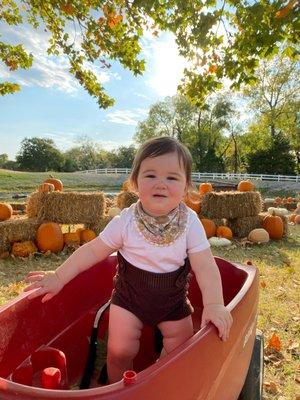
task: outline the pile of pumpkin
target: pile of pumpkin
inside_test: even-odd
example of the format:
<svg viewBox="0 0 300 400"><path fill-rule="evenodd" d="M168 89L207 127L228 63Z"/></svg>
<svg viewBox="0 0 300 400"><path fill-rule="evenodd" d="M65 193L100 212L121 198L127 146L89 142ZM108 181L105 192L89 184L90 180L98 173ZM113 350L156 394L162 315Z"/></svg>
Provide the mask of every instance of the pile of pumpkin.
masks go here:
<svg viewBox="0 0 300 400"><path fill-rule="evenodd" d="M275 240L282 239L284 231L283 221L281 217L288 214L287 209L275 208L270 207L268 210L268 215L265 216L262 222L262 227L254 229L250 232L247 239L251 242L256 243L267 243L270 239ZM217 227L213 220L205 218L200 218L210 244L216 246L229 246L233 237L233 232L228 226L222 225ZM197 214L201 214L201 202L204 195L213 191L213 187L211 183L208 182L199 184L199 191L193 191L188 194L185 199L186 205L193 209ZM240 192L254 191L255 187L253 183L247 180L239 182L237 189ZM289 217L289 221L295 224L300 224L300 204L299 202L296 209ZM285 203L292 203L295 199L288 197ZM278 205L283 203L278 201Z"/></svg>
<svg viewBox="0 0 300 400"><path fill-rule="evenodd" d="M48 222L47 223L43 223L38 227L36 235L35 242L31 241L15 242L12 245L11 254L17 257L27 257L32 254L37 252L48 253L48 252L55 253L62 251L65 246L73 246L78 247L95 238L96 236L95 232L90 229L79 228L74 232L63 233L61 227L58 223Z"/></svg>
<svg viewBox="0 0 300 400"><path fill-rule="evenodd" d="M60 224L52 222L44 222L38 228L36 234L35 242L30 240L19 242L13 242L11 250L11 255L18 257L27 257L32 254L38 252L46 253L47 252L57 253L63 250L64 246L73 246L77 247L95 238L96 234L92 229L79 228L74 232L70 232L63 233ZM63 191L63 186L61 180L51 177L38 186L38 191L42 192ZM0 222L8 220L13 216L13 210L10 204L6 203L0 203Z"/></svg>

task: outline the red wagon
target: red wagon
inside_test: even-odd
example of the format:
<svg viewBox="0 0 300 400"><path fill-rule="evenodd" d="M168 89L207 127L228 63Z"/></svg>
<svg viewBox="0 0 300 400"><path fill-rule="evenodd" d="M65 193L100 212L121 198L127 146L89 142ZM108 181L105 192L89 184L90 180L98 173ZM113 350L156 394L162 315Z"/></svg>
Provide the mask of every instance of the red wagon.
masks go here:
<svg viewBox="0 0 300 400"><path fill-rule="evenodd" d="M81 390L75 388L83 375L89 350L89 342L95 315L100 306L110 298L117 260L115 254L78 276L65 286L63 290L49 302L42 304L40 298L28 301L28 293L21 295L0 309L0 400L39 400L62 399L103 400L261 400L262 376L262 341L256 330L259 285L257 269L251 265L238 265L216 257L221 275L226 306L232 313L234 321L228 341L222 342L219 338L215 327L211 323L200 330L202 299L196 280L192 278L189 293L189 297L195 310L193 317L195 335L170 354L155 363L159 355L154 341L155 331L150 327L144 327L141 339L140 351L134 362L134 368L137 373L136 378L130 385L123 381L110 385ZM98 333L98 340L103 339L107 328L108 312L104 313ZM52 374L59 374L59 388L47 389L47 380Z"/></svg>

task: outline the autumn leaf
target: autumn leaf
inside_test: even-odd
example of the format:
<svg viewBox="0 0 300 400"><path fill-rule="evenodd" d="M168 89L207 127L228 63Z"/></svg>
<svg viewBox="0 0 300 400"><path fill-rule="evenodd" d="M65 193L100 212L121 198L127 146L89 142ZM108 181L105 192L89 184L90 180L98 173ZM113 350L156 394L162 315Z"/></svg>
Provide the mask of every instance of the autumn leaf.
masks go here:
<svg viewBox="0 0 300 400"><path fill-rule="evenodd" d="M159 32L156 30L152 32L152 35L156 37L158 37L159 36Z"/></svg>
<svg viewBox="0 0 300 400"><path fill-rule="evenodd" d="M217 71L218 67L215 65L210 65L209 68L209 72L211 73L215 73Z"/></svg>
<svg viewBox="0 0 300 400"><path fill-rule="evenodd" d="M265 281L262 281L261 280L260 285L263 289L266 288L267 285Z"/></svg>
<svg viewBox="0 0 300 400"><path fill-rule="evenodd" d="M281 19L288 15L289 13L297 2L296 0L290 0L288 4L284 7L278 11L276 12L275 17L277 19Z"/></svg>
<svg viewBox="0 0 300 400"><path fill-rule="evenodd" d="M108 24L110 28L113 28L119 24L122 20L123 19L122 15L117 15L115 16L111 16L109 19L109 20Z"/></svg>
<svg viewBox="0 0 300 400"><path fill-rule="evenodd" d="M105 20L106 19L102 16L100 17L99 17L98 21L97 21L99 25L103 24Z"/></svg>
<svg viewBox="0 0 300 400"><path fill-rule="evenodd" d="M264 382L264 387L266 391L272 394L277 394L279 391L279 387L278 383L277 383L273 381L268 381L270 382Z"/></svg>
<svg viewBox="0 0 300 400"><path fill-rule="evenodd" d="M61 10L65 12L65 13L69 15L73 15L75 13L75 9L73 5L71 3L67 3L67 4L64 5L63 3L61 6Z"/></svg>
<svg viewBox="0 0 300 400"><path fill-rule="evenodd" d="M276 350L279 351L281 350L281 343L279 338L277 334L274 332L268 342L267 347L267 348L271 348Z"/></svg>

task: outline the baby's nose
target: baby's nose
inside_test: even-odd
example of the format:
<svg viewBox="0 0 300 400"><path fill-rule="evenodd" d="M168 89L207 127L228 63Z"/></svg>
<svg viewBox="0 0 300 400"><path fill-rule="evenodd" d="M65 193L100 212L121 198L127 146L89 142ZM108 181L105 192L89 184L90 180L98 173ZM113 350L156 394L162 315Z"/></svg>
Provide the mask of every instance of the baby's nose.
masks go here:
<svg viewBox="0 0 300 400"><path fill-rule="evenodd" d="M157 184L158 187L165 187L166 185L166 180L164 179L158 179Z"/></svg>

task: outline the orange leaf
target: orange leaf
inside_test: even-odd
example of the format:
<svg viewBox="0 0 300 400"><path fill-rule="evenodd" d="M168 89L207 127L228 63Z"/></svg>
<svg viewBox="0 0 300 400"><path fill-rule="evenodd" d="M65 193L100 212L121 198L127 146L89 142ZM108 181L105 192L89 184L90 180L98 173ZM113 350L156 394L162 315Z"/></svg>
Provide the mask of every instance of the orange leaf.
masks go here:
<svg viewBox="0 0 300 400"><path fill-rule="evenodd" d="M296 0L290 0L288 4L284 7L283 8L276 12L275 17L276 19L280 19L283 18L289 14L289 13L297 2Z"/></svg>
<svg viewBox="0 0 300 400"><path fill-rule="evenodd" d="M267 286L265 281L261 281L260 284L260 285L263 289L267 287L265 286Z"/></svg>
<svg viewBox="0 0 300 400"><path fill-rule="evenodd" d="M217 71L218 67L215 65L211 65L209 68L209 72L211 73L215 73Z"/></svg>
<svg viewBox="0 0 300 400"><path fill-rule="evenodd" d="M272 348L278 351L282 350L281 349L281 343L279 338L277 334L274 332L268 342L267 346L268 348Z"/></svg>
<svg viewBox="0 0 300 400"><path fill-rule="evenodd" d="M65 12L66 14L71 15L75 13L75 9L73 5L70 3L68 3L64 5L61 5L61 10Z"/></svg>
<svg viewBox="0 0 300 400"><path fill-rule="evenodd" d="M98 24L102 25L100 24L104 23L105 19L105 18L101 16L100 18L99 16L98 22L97 20Z"/></svg>
<svg viewBox="0 0 300 400"><path fill-rule="evenodd" d="M116 15L118 16L113 16L109 18L109 22L108 23L110 28L113 28L121 22L123 18L122 15Z"/></svg>
<svg viewBox="0 0 300 400"><path fill-rule="evenodd" d="M266 391L272 394L277 394L279 391L279 387L277 386L279 386L276 382L272 381L268 382L264 382L264 387Z"/></svg>

